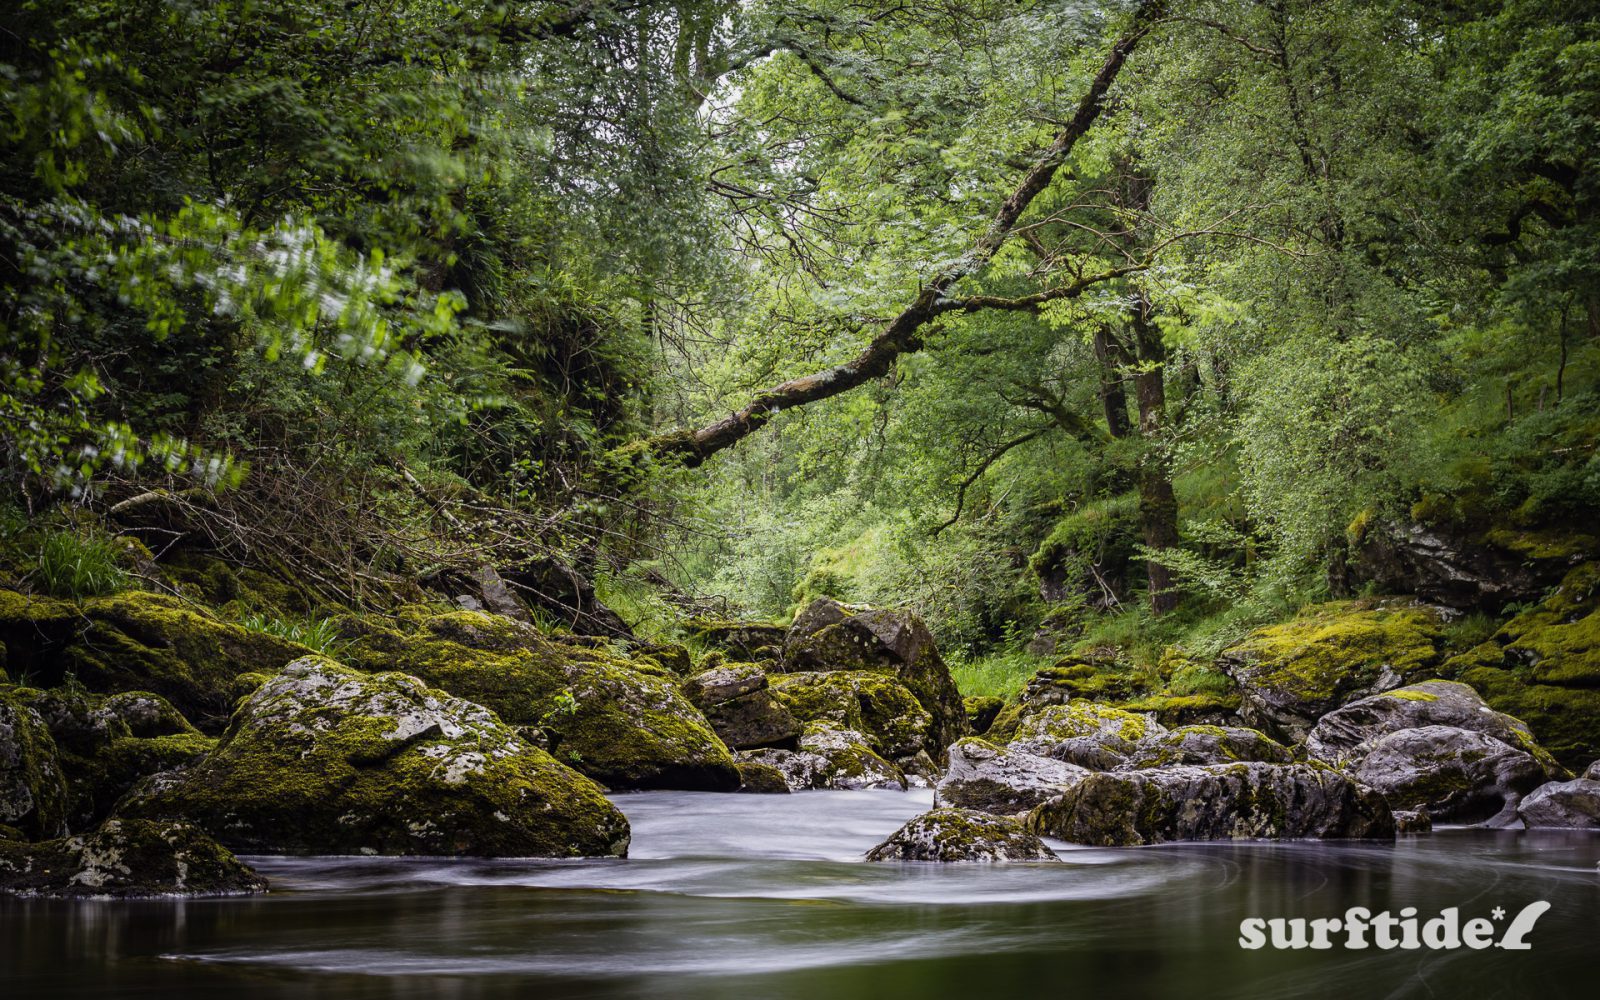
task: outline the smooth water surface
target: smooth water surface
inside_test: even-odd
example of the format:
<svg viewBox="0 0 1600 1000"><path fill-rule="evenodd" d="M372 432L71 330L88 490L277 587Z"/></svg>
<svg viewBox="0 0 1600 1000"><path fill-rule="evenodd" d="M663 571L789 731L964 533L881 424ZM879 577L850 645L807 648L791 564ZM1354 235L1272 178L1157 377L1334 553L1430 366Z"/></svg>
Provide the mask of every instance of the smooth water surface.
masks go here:
<svg viewBox="0 0 1600 1000"><path fill-rule="evenodd" d="M274 888L267 896L241 899L78 903L0 899L0 997L439 997L930 998L1411 996L1595 997L1600 923L1600 835L1450 830L1389 845L1270 843L1183 845L1121 850L1060 848L1063 864L989 865L863 864L860 855L930 803L931 792L827 792L766 796L663 792L617 796L634 827L632 858L623 861L253 858ZM1540 898L1553 904L1528 938L1532 950L1242 950L1238 925L1244 917L1338 917L1351 905L1396 912L1415 905L1423 919L1457 906L1464 921L1503 906L1509 917Z"/></svg>

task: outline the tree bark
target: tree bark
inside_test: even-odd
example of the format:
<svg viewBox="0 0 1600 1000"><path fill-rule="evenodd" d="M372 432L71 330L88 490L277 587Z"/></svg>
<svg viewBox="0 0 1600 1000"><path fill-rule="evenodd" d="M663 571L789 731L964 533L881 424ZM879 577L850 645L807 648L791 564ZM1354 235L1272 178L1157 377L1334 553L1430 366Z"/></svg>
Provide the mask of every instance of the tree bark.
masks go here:
<svg viewBox="0 0 1600 1000"><path fill-rule="evenodd" d="M1146 0L1136 11L1130 28L1114 45L1080 101L1074 115L998 209L984 233L962 257L933 276L907 306L855 357L835 367L787 381L756 393L747 405L703 427L682 429L645 440L642 445L660 456L673 456L691 468L756 431L782 410L827 399L887 375L898 357L922 349L922 329L942 313L989 308L1030 308L1050 299L1075 297L1096 283L1129 272L1129 268L1081 279L1067 286L1015 300L976 299L969 301L950 299L947 294L962 279L982 271L1011 234L1016 222L1037 196L1046 189L1074 147L1102 113L1106 93L1129 56L1165 8L1161 0Z"/></svg>
<svg viewBox="0 0 1600 1000"><path fill-rule="evenodd" d="M1178 546L1177 507L1166 450L1165 349L1160 333L1149 320L1149 301L1141 294L1135 299L1131 324L1139 366L1134 379L1140 434L1146 444L1139 470L1139 515L1141 532L1146 548L1157 552ZM1150 609L1159 616L1178 607L1179 597L1170 568L1152 559L1146 559Z"/></svg>
<svg viewBox="0 0 1600 1000"><path fill-rule="evenodd" d="M1102 326L1096 330L1093 340L1093 349L1099 364L1100 374L1099 395L1110 435L1117 439L1127 437L1131 429L1128 412L1128 406L1123 377L1116 356L1116 346L1109 331Z"/></svg>

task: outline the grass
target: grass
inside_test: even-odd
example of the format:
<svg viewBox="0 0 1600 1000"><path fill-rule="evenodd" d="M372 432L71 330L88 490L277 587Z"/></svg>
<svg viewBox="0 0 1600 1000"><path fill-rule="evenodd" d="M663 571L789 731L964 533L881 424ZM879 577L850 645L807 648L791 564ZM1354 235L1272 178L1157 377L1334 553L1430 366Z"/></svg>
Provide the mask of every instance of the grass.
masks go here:
<svg viewBox="0 0 1600 1000"><path fill-rule="evenodd" d="M1013 702L1031 677L1040 669L1054 662L1055 657L1034 655L1019 651L1007 651L963 661L955 661L950 664L950 671L962 696L993 696Z"/></svg>
<svg viewBox="0 0 1600 1000"><path fill-rule="evenodd" d="M131 577L118 565L121 552L113 539L102 536L83 536L70 531L54 531L45 535L39 547L35 571L31 576L36 585L51 596L76 599L110 594L131 586Z"/></svg>
<svg viewBox="0 0 1600 1000"><path fill-rule="evenodd" d="M236 623L247 630L275 636L306 647L328 656L336 656L347 643L339 637L339 632L334 619L306 619L302 621L289 621L256 613L244 616Z"/></svg>

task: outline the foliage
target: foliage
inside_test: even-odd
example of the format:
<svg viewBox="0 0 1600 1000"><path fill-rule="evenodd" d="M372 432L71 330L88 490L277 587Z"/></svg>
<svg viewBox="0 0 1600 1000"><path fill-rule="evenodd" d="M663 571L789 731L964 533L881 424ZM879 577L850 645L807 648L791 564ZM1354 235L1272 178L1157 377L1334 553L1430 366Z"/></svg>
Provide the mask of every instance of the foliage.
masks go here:
<svg viewBox="0 0 1600 1000"><path fill-rule="evenodd" d="M120 566L124 554L114 539L97 534L87 536L71 530L56 530L45 533L38 544L37 563L31 578L34 585L51 596L76 599L110 594L129 587L132 583L129 574Z"/></svg>

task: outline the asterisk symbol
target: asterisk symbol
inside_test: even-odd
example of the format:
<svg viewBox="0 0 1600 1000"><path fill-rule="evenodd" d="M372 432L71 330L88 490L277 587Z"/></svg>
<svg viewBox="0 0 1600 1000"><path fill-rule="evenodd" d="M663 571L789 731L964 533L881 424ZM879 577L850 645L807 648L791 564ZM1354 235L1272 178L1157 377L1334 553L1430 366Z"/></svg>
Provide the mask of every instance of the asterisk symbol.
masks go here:
<svg viewBox="0 0 1600 1000"><path fill-rule="evenodd" d="M1494 920L1503 920L1505 916L1505 911L1503 907L1496 906L1490 913Z"/></svg>

